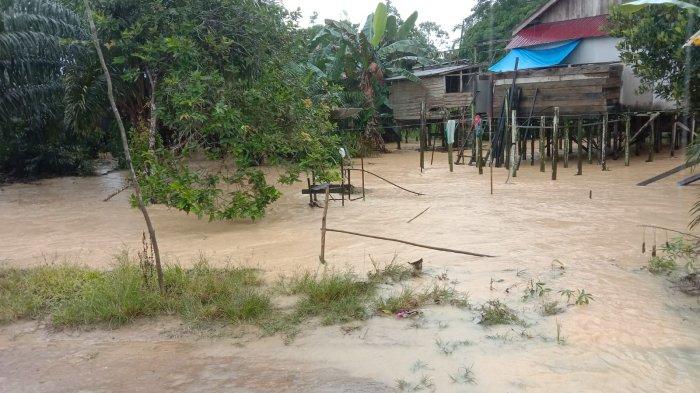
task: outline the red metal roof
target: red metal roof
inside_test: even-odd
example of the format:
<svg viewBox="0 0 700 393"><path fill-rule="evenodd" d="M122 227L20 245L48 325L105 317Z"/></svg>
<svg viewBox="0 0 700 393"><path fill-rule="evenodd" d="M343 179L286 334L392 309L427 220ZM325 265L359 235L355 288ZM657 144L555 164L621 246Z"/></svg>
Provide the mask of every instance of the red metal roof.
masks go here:
<svg viewBox="0 0 700 393"><path fill-rule="evenodd" d="M522 30L509 42L506 49L511 49L538 45L564 41L575 39L606 36L609 34L604 31L604 26L607 22L607 15L600 15L591 17L548 23L539 24Z"/></svg>

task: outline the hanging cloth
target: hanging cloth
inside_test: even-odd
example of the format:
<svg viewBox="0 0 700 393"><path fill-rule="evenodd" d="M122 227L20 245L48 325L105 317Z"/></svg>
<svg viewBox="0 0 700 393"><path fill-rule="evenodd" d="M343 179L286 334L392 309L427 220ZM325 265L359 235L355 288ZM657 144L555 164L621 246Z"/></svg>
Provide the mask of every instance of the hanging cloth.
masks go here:
<svg viewBox="0 0 700 393"><path fill-rule="evenodd" d="M454 137L456 126L456 120L448 120L445 124L445 131L446 143L449 144L453 144L454 142Z"/></svg>

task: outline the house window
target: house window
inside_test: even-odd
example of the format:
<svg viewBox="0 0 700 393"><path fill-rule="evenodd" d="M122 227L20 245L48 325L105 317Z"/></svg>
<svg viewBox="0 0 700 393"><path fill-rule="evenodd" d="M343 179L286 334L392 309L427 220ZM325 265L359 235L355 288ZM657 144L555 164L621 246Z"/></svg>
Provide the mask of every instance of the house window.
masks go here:
<svg viewBox="0 0 700 393"><path fill-rule="evenodd" d="M446 75L445 78L446 93L458 93L460 92L460 88L461 80L460 75Z"/></svg>
<svg viewBox="0 0 700 393"><path fill-rule="evenodd" d="M473 78L468 75L464 74L466 75L462 75L462 86L461 91L464 92L471 92L472 90L472 84L474 83Z"/></svg>

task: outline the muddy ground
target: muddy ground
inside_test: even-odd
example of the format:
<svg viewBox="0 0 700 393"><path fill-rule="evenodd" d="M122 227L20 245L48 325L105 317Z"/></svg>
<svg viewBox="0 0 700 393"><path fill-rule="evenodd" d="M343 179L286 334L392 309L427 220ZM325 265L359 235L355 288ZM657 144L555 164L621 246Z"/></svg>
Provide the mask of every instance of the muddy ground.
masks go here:
<svg viewBox="0 0 700 393"><path fill-rule="evenodd" d="M688 211L700 192L700 185L678 188L674 182L689 174L689 170L643 188L634 184L682 163L664 152L651 164L636 156L629 168L620 161L609 160L610 171L602 172L599 166L584 164L584 176L575 176L575 162L565 169L560 161L558 182L528 164L506 185L507 171L494 168L494 195L489 194L489 169L480 177L474 167L458 166L450 174L445 153L436 153L434 164L421 174L416 151L407 149L364 161L367 169L427 196L414 196L367 176L367 201L331 204L328 227L401 238L417 242L496 255L490 260L329 233L326 255L332 269L351 268L363 275L376 262L425 260L425 278L414 285L429 285L430 280L445 274L459 291L469 292L475 306L497 298L514 308L528 325L487 328L477 324L478 312L444 307L428 307L417 321L380 317L348 326L310 327L287 346L280 337L261 338L253 333L194 331L174 320L145 321L114 331L56 331L31 321L0 327L0 386L2 391L175 391L298 392L393 391L401 379L415 386L425 375L435 391L535 391L692 392L700 390L700 305L698 298L680 294L668 280L641 269L650 256L640 253L644 231L637 225L650 224L684 230L688 223ZM68 261L108 268L119 249L138 249L143 225L138 211L129 208L127 191L106 202L101 201L124 182L124 173L114 172L99 177L50 179L31 184L16 184L0 188L0 221L8 225L0 226L0 262L14 267ZM204 253L213 264L235 263L262 268L269 279L317 267L321 209L310 209L298 185L283 188L284 196L271 208L266 218L254 223L211 223L159 206L151 208L165 257L187 265ZM541 316L543 299L520 300L529 281L543 281L552 290L546 298L559 301L558 289L584 289L595 297L589 306L568 306L559 316ZM450 379L465 367L471 367L476 383L455 383ZM436 342L460 343L450 355L442 352ZM656 231L656 243L666 242L666 233ZM647 249L654 240L654 232L646 230ZM429 210L411 223L406 222L429 206ZM561 341L555 340L559 323Z"/></svg>

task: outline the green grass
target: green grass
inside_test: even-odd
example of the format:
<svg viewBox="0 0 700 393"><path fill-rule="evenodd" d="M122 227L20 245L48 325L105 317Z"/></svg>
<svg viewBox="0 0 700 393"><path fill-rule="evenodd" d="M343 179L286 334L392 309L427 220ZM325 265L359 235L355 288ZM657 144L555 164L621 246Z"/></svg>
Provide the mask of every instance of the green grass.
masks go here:
<svg viewBox="0 0 700 393"><path fill-rule="evenodd" d="M281 280L276 286L265 285L258 270L241 267L213 267L203 259L188 269L174 264L164 268L164 292L159 291L152 265L137 262L122 254L110 270L100 270L74 265L48 265L26 269L0 268L0 323L8 323L22 319L48 320L54 327L98 327L115 328L140 318L175 316L194 326L204 325L209 322L243 323L258 326L264 334L282 333L288 339L293 338L305 322L315 318L325 325L335 324L367 319L379 310L392 314L403 309L413 309L429 304L449 304L461 307L469 306L468 297L448 287L436 285L426 290L403 289L397 296L382 298L378 297L378 288L383 283L403 280L410 276L410 268L404 268L391 264L382 269L376 269L369 278L363 279L350 272L327 272L318 276L307 273ZM281 293L297 297L292 309L274 308L273 297Z"/></svg>
<svg viewBox="0 0 700 393"><path fill-rule="evenodd" d="M69 265L51 265L28 269L0 269L0 322L4 323L27 318L39 319L47 317L54 326L63 327L103 325L107 327L116 327L142 317L165 315L179 315L188 321L224 320L232 322L256 322L272 313L272 304L269 295L259 287L262 283L255 270L235 267L213 268L203 261L188 270L177 266L167 266L164 272L165 294L158 291L154 276L144 280L144 273L137 263L121 260L110 270L102 271Z"/></svg>
<svg viewBox="0 0 700 393"><path fill-rule="evenodd" d="M392 314L392 315L404 310L408 311L417 309L424 304L424 300L420 293L416 293L412 288L403 288L399 294L394 296L390 296L386 298L380 297L376 304L376 310L381 313L388 314Z"/></svg>
<svg viewBox="0 0 700 393"><path fill-rule="evenodd" d="M368 279L373 282L384 284L391 284L405 281L412 278L414 274L413 268L407 265L400 265L392 261L383 268L380 268L379 265L373 262L374 270L368 273Z"/></svg>
<svg viewBox="0 0 700 393"><path fill-rule="evenodd" d="M371 301L376 291L376 283L359 280L357 276L351 272L331 272L317 278L308 273L292 278L288 285L288 293L301 296L295 311L299 319L305 319L309 317L320 317L322 323L326 325L366 319L370 316L368 305Z"/></svg>
<svg viewBox="0 0 700 393"><path fill-rule="evenodd" d="M406 310L407 311L414 310L427 305L451 305L460 308L472 308L467 294L457 292L454 288L442 285L435 284L427 290L419 291L406 287L403 288L401 292L395 295L384 298L380 297L376 303L376 310L381 313L388 314L395 314L400 311Z"/></svg>
<svg viewBox="0 0 700 393"><path fill-rule="evenodd" d="M483 325L488 326L507 324L522 324L523 322L515 313L513 310L498 300L491 300L481 306L481 315L479 323Z"/></svg>

